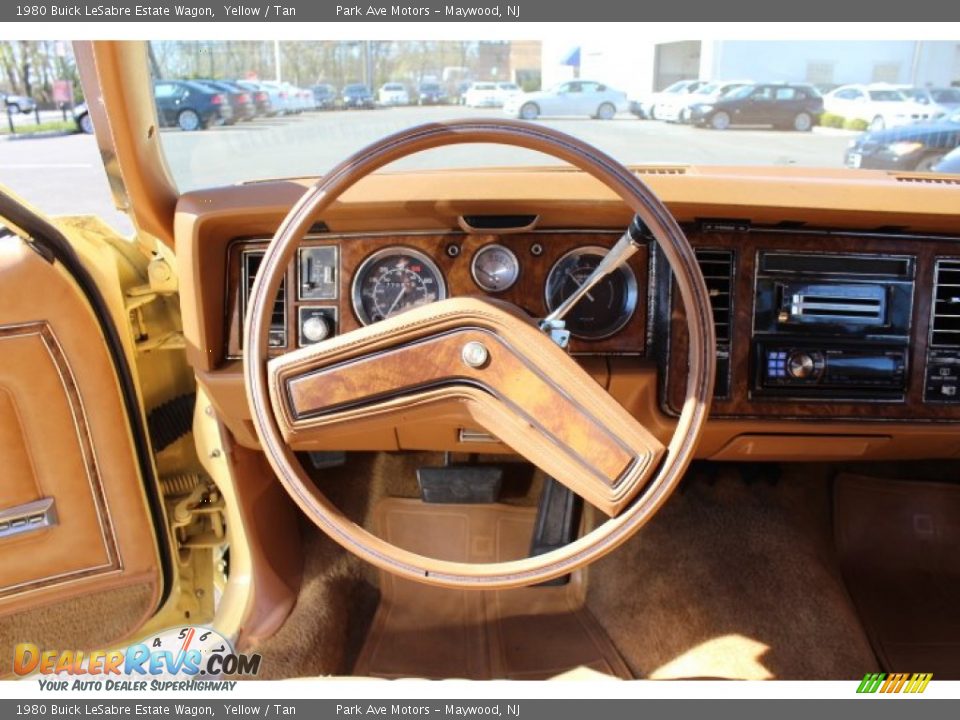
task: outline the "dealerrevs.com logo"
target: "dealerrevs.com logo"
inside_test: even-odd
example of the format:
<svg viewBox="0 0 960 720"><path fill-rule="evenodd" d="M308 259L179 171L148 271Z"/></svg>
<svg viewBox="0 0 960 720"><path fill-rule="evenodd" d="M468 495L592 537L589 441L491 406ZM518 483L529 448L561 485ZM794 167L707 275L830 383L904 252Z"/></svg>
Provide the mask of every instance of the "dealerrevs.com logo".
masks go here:
<svg viewBox="0 0 960 720"><path fill-rule="evenodd" d="M232 690L237 682L220 679L225 676L251 677L259 674L261 659L259 654L236 653L231 643L213 629L191 626L168 630L123 649L83 651L42 649L32 643L22 643L15 646L13 669L17 676L37 676L43 690L145 691L150 690Z"/></svg>

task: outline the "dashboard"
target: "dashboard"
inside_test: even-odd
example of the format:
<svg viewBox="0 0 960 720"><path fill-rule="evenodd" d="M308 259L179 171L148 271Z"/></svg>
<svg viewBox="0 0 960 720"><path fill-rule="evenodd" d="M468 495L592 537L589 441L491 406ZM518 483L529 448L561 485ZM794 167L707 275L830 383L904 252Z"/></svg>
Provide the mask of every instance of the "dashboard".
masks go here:
<svg viewBox="0 0 960 720"><path fill-rule="evenodd" d="M544 317L587 278L621 233L610 231L544 232L502 234L453 232L369 235L312 234L301 244L296 262L291 264L275 306L270 345L286 352L394 315L421 304L463 295L484 295L508 301L534 317ZM568 317L572 353L616 353L640 355L645 354L648 299L649 248L635 255L628 265L606 279ZM231 243L228 256L228 358L240 358L244 307L268 239L238 240Z"/></svg>
<svg viewBox="0 0 960 720"><path fill-rule="evenodd" d="M680 220L695 251L711 296L717 340L717 373L711 414L701 441L700 456L722 460L823 460L960 456L960 236L888 226L846 227L800 222L681 216ZM609 204L592 202L584 206L512 201L441 207L440 203L374 206L376 220L336 212L316 224L290 264L275 305L270 337L271 353L282 354L355 329L416 306L450 297L477 295L508 301L535 318L544 316L581 283L620 236L629 216L602 213ZM631 258L628 266L596 288L569 319L570 351L593 377L659 437L668 438L681 410L685 391L687 343L684 314L667 263L653 243ZM185 327L200 381L241 445L256 446L242 385L242 329L248 292L269 239L288 206L211 208L208 197L183 214L178 242L188 243L197 307L185 307ZM357 437L330 437L326 449L443 449L473 452L507 451L499 440L462 427L451 430L418 418L403 426L369 428Z"/></svg>

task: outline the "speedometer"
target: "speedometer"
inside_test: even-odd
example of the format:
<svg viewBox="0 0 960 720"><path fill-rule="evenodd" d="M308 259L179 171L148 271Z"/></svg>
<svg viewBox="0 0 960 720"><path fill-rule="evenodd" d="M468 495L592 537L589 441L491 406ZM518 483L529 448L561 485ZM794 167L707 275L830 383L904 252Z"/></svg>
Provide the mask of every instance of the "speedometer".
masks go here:
<svg viewBox="0 0 960 720"><path fill-rule="evenodd" d="M603 279L575 304L564 318L566 326L573 336L584 339L597 340L611 336L626 326L636 309L637 303L637 279L629 266L623 265ZM596 246L588 246L575 249L562 256L551 269L547 278L545 291L547 307L551 312L577 290L590 276L608 252L607 248Z"/></svg>
<svg viewBox="0 0 960 720"><path fill-rule="evenodd" d="M395 246L377 251L364 260L354 276L352 286L352 301L354 310L359 320L366 325L388 318L418 306L446 298L446 286L442 275L436 264L424 253L410 248Z"/></svg>

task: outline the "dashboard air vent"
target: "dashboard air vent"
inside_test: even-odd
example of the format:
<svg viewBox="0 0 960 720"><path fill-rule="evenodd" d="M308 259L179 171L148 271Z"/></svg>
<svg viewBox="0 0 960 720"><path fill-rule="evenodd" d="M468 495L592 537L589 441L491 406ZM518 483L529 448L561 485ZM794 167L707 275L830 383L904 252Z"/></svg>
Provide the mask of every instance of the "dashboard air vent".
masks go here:
<svg viewBox="0 0 960 720"><path fill-rule="evenodd" d="M948 185L960 185L960 179L933 174L931 175L896 175L896 182Z"/></svg>
<svg viewBox="0 0 960 720"><path fill-rule="evenodd" d="M696 251L697 259L710 295L718 343L723 342L729 342L732 304L731 298L733 263L732 251L726 250L700 250Z"/></svg>
<svg viewBox="0 0 960 720"><path fill-rule="evenodd" d="M281 282L273 308L269 338L269 346L274 347L287 347L286 279ZM244 316L251 292L256 276L265 254L263 250L245 250L242 254L242 284Z"/></svg>
<svg viewBox="0 0 960 720"><path fill-rule="evenodd" d="M696 249L696 256L709 293L713 313L717 346L716 373L714 397L724 398L729 396L731 324L733 317L733 301L732 296L734 269L734 255L732 250L708 249Z"/></svg>
<svg viewBox="0 0 960 720"><path fill-rule="evenodd" d="M636 175L681 175L686 174L686 168L682 166L646 166L633 168Z"/></svg>
<svg viewBox="0 0 960 720"><path fill-rule="evenodd" d="M940 258L936 263L934 286L934 299L931 322L931 345L943 347L960 347L960 259L950 259Z"/></svg>

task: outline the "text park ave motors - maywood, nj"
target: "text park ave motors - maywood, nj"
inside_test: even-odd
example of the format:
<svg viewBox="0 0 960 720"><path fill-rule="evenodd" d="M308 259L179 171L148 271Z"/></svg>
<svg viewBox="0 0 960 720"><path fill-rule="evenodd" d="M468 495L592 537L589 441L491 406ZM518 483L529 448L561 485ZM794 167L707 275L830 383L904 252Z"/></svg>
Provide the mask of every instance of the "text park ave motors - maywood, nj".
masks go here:
<svg viewBox="0 0 960 720"><path fill-rule="evenodd" d="M459 5L444 5L440 7L393 5L388 6L374 5L336 5L336 15L340 17L427 17L441 14L446 17L460 18L483 17L513 17L518 18L520 14L520 5L463 6Z"/></svg>

